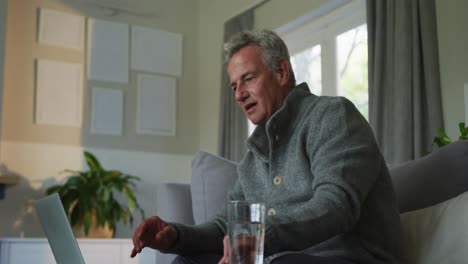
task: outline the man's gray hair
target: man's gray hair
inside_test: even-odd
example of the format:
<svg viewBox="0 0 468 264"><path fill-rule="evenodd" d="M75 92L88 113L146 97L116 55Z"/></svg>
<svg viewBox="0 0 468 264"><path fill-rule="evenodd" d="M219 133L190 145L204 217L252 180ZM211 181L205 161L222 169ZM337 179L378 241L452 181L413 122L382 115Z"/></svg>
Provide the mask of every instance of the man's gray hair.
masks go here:
<svg viewBox="0 0 468 264"><path fill-rule="evenodd" d="M262 30L260 31L243 31L232 36L230 40L224 44L224 53L225 61L228 62L236 52L246 46L255 45L261 48L262 52L262 57L263 63L269 67L275 73L279 67L279 62L281 59L285 59L288 63L290 76L289 81L295 86L295 76L290 62L290 58L287 46L281 38L275 33L269 30Z"/></svg>

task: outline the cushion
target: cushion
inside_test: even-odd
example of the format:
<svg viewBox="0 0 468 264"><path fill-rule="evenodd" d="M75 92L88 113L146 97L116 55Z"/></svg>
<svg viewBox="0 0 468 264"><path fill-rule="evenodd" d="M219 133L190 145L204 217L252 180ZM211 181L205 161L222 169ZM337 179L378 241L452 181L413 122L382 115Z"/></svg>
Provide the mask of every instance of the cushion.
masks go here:
<svg viewBox="0 0 468 264"><path fill-rule="evenodd" d="M401 215L404 237L404 243L407 250L407 263L420 264L442 264L465 263L468 258L468 230L467 226L468 220L468 192L464 192L463 194L439 204L420 210L408 212Z"/></svg>
<svg viewBox="0 0 468 264"><path fill-rule="evenodd" d="M174 222L188 224L194 224L192 209L191 196L190 185L186 183L182 183L166 182L158 185L156 192L156 207L158 210L158 215L165 220L169 222Z"/></svg>
<svg viewBox="0 0 468 264"><path fill-rule="evenodd" d="M464 140L460 140L438 149L426 156L390 169L390 172L398 201L400 212L412 211L434 205L454 197L468 190L468 141Z"/></svg>
<svg viewBox="0 0 468 264"><path fill-rule="evenodd" d="M237 163L209 153L201 151L199 151L192 160L192 169L191 188L193 216L196 224L204 223L213 218L218 211L220 209L226 204L228 191L229 192L237 178Z"/></svg>

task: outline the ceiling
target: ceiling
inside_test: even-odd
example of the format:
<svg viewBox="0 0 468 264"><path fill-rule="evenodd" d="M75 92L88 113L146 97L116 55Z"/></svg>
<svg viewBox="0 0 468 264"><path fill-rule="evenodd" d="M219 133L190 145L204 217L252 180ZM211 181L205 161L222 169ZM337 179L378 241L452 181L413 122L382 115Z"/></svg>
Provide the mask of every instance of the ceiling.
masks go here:
<svg viewBox="0 0 468 264"><path fill-rule="evenodd" d="M162 12L157 8L163 5L160 4L162 0L60 0L67 5L73 8L78 10L83 13L93 15L119 16L123 15L128 16L133 16L141 18L153 18L157 17L158 12Z"/></svg>

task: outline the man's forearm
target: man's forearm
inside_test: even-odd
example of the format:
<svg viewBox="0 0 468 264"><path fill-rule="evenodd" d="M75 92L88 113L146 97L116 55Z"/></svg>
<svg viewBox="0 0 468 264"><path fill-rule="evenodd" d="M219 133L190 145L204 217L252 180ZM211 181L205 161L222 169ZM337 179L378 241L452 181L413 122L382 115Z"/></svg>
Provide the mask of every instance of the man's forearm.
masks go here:
<svg viewBox="0 0 468 264"><path fill-rule="evenodd" d="M223 250L223 240L224 234L219 226L213 222L192 226L183 224L171 223L177 231L178 238L173 247L163 252L164 253L171 253L181 255L190 255L208 253L215 253L222 254Z"/></svg>

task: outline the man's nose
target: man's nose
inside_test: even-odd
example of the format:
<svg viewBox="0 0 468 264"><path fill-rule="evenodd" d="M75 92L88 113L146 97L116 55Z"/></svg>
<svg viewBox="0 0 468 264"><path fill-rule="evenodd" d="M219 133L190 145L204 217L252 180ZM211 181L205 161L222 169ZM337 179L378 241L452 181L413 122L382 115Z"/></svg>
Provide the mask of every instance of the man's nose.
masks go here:
<svg viewBox="0 0 468 264"><path fill-rule="evenodd" d="M239 85L236 90L235 95L235 99L236 101L241 102L245 101L248 97L248 93L245 88L241 85Z"/></svg>

